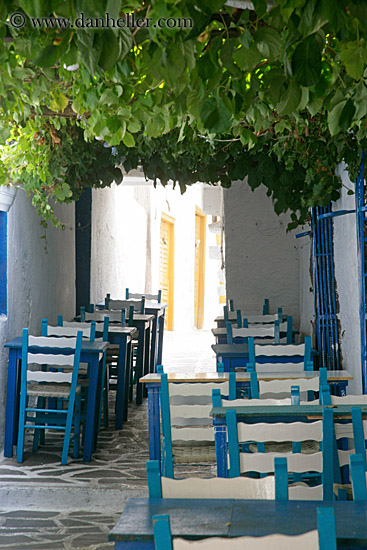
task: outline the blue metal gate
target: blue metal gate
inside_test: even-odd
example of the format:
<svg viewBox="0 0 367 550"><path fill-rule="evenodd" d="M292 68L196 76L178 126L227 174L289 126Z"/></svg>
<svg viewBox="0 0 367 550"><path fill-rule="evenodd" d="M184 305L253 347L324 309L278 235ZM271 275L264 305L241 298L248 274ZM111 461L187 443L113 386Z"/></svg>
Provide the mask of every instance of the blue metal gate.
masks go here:
<svg viewBox="0 0 367 550"><path fill-rule="evenodd" d="M362 383L363 393L367 393L367 366L366 333L366 284L367 278L366 251L365 249L367 240L366 229L366 209L367 211L365 196L365 184L363 176L363 160L360 171L355 183L356 212L357 218L357 241L358 251L360 298L360 327L361 349Z"/></svg>
<svg viewBox="0 0 367 550"><path fill-rule="evenodd" d="M327 207L313 207L312 212L313 261L314 292L315 302L315 332L316 348L319 353L319 367L325 367L330 370L339 370L340 366L338 331L337 308L335 288L334 259L333 234L333 229L331 215L331 204Z"/></svg>

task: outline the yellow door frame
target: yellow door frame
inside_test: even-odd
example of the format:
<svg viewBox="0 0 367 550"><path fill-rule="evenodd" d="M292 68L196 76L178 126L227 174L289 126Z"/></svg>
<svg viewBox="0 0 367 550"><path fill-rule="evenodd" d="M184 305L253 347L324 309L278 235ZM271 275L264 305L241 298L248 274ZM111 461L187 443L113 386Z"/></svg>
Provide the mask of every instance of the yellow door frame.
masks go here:
<svg viewBox="0 0 367 550"><path fill-rule="evenodd" d="M200 241L199 246L199 251L198 274L196 274L196 264L195 267L195 279L198 275L198 289L197 296L194 294L194 300L197 301L197 310L196 307L196 303L194 303L195 316L194 323L196 328L201 329L203 325L204 315L204 301L205 279L205 263L206 241L206 216L198 206L195 207L195 242L196 240L196 223L199 222L199 237Z"/></svg>
<svg viewBox="0 0 367 550"><path fill-rule="evenodd" d="M174 227L175 219L169 215L161 212L161 221L168 223L169 231L168 264L168 307L166 311L166 329L171 331L173 328L174 299L174 231Z"/></svg>

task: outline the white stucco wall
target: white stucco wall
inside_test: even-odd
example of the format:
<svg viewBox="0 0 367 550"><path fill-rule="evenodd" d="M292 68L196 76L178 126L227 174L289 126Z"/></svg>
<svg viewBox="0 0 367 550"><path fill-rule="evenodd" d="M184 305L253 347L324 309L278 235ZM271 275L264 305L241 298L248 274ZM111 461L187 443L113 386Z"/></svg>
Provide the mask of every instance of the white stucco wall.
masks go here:
<svg viewBox="0 0 367 550"><path fill-rule="evenodd" d="M168 186L164 188L159 184L156 189L151 185L141 186L129 186L122 184L108 189L92 190L92 255L91 278L91 302L100 302L108 291L112 297L119 298L125 296L125 288L129 287L132 292L157 292L159 287L160 235L161 213L169 215L174 219L174 233L175 237L174 258L174 330L188 330L193 328L194 320L195 207L202 205L201 184L190 186L182 196L179 187ZM207 251L206 259L206 280L204 326L211 327L218 310L217 280L212 284L210 273L216 278L218 261L209 260ZM215 235L207 233L207 250L209 244L215 244ZM209 215L207 221L212 222Z"/></svg>
<svg viewBox="0 0 367 550"><path fill-rule="evenodd" d="M227 297L234 299L235 306L245 312L261 312L264 298L268 297L270 301L270 310L275 313L278 307L283 307L284 314L293 315L295 327L299 322L299 259L294 236L295 232L285 232L290 219L288 215L277 216L274 212L272 201L266 195L265 188L261 186L253 192L244 180L233 183L231 188L224 190L226 266L226 279Z"/></svg>
<svg viewBox="0 0 367 550"><path fill-rule="evenodd" d="M299 294L300 324L299 329L301 335L311 335L314 343L314 322L315 318L314 297L312 276L312 239L310 235L307 235L296 240L296 245L299 257ZM298 233L308 232L311 228L307 225L299 228Z"/></svg>
<svg viewBox="0 0 367 550"><path fill-rule="evenodd" d="M8 357L8 351L2 347L5 342L21 334L23 327L28 327L31 334L41 334L41 318L48 318L49 322L55 324L59 313L70 320L75 314L75 249L74 224L74 204L70 205L57 206L55 210L58 217L70 229L62 230L51 226L46 230L47 244L47 254L44 250L45 242L41 237L45 232L40 225L40 219L32 206L31 202L22 191L18 191L15 201L8 215L8 315L0 317L0 444L3 444Z"/></svg>
<svg viewBox="0 0 367 550"><path fill-rule="evenodd" d="M356 214L349 214L334 218L333 224L334 228L334 248L335 268L336 288L339 304L339 317L340 321L342 364L344 369L349 370L355 379L348 384L348 393L361 393L362 389L361 370L360 319L359 314L359 287L356 222ZM341 198L333 204L333 210L355 209L355 196L347 195L348 188L354 191L354 184L350 181L344 166L338 167L342 176L343 185Z"/></svg>

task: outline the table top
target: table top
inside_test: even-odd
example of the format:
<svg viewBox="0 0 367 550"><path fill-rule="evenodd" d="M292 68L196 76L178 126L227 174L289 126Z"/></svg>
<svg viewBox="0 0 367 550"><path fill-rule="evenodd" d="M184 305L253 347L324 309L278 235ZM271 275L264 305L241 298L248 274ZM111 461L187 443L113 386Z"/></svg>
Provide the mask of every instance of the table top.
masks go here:
<svg viewBox="0 0 367 550"><path fill-rule="evenodd" d="M126 327L118 326L120 325L109 324L108 330L108 334L125 334L129 335L133 337L137 334L137 330L136 327L130 327L124 326ZM100 335L104 332L97 329L96 334Z"/></svg>
<svg viewBox="0 0 367 550"><path fill-rule="evenodd" d="M237 321L237 312L235 311L229 311L228 314L228 321ZM215 322L222 321L224 321L224 315L219 315L215 318Z"/></svg>
<svg viewBox="0 0 367 550"><path fill-rule="evenodd" d="M216 337L221 336L226 336L227 334L227 328L225 327L221 327L217 328L212 328L211 330L212 334ZM292 334L299 334L299 331L297 330L292 330ZM268 325L264 325L258 324L260 325L254 325L257 326L261 327L265 327ZM280 331L280 334L285 334L288 332L284 331ZM252 328L255 326L251 325L251 329Z"/></svg>
<svg viewBox="0 0 367 550"><path fill-rule="evenodd" d="M222 382L229 379L229 373L209 372L192 373L192 372L183 373L167 373L167 378L169 382ZM268 380L300 378L311 379L319 376L318 371L303 371L299 373L291 372L277 372L276 371L269 373L258 373L258 380ZM353 376L346 370L340 371L327 370L327 381L342 381L353 380ZM161 375L158 373L150 373L139 379L141 383L155 383L160 382ZM248 372L236 372L236 381L250 381L251 374Z"/></svg>
<svg viewBox="0 0 367 550"><path fill-rule="evenodd" d="M81 347L82 352L92 352L99 353L104 351L108 346L108 342L104 342L100 341L91 342L83 339L82 344L82 349ZM18 337L10 341L3 346L10 349L21 349L22 345L22 337ZM52 353L55 351L60 353L60 348L47 348ZM28 346L32 350L37 348L37 346ZM68 349L67 347L63 349Z"/></svg>
<svg viewBox="0 0 367 550"><path fill-rule="evenodd" d="M259 416L263 417L270 416L284 417L291 416L320 416L321 418L324 409L331 408L335 416L351 416L351 410L358 405L328 405L303 404L299 405L265 405L222 407L213 407L210 412L210 416L217 417L225 417L226 413L229 409L235 410L238 416L248 417L251 416ZM358 406L361 408L363 414L367 414L367 404L362 404Z"/></svg>
<svg viewBox="0 0 367 550"><path fill-rule="evenodd" d="M248 357L248 344L214 344L210 346L216 354L216 355L220 356L243 357Z"/></svg>
<svg viewBox="0 0 367 550"><path fill-rule="evenodd" d="M154 311L158 311L162 309L164 310L168 307L168 303L158 303L154 301L145 301L145 309L154 310ZM96 304L97 309L104 309L105 307L105 303L104 301ZM132 304L137 301L134 299L127 299L129 300L124 299L123 301L131 301Z"/></svg>
<svg viewBox="0 0 367 550"><path fill-rule="evenodd" d="M152 516L169 513L172 535L195 539L213 536L229 537L244 536L263 536L274 533L281 533L287 535L298 535L317 528L316 508L333 505L335 511L337 539L367 539L367 502L339 501L328 502L314 501L289 501L279 502L272 500L196 499L166 499L130 498L120 518L108 537L109 541L147 542L153 540Z"/></svg>

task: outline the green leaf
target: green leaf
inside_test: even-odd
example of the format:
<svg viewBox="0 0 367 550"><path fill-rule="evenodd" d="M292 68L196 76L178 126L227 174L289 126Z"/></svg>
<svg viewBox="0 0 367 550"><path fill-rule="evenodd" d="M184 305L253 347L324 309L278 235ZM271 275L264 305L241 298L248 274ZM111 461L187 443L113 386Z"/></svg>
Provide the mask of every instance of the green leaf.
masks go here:
<svg viewBox="0 0 367 550"><path fill-rule="evenodd" d="M132 134L128 132L125 132L125 135L122 140L125 145L130 148L135 146L135 140Z"/></svg>
<svg viewBox="0 0 367 550"><path fill-rule="evenodd" d="M320 78L322 65L321 64L321 52L314 35L311 35L298 44L292 56L292 67L294 76L302 86L309 87L317 83Z"/></svg>
<svg viewBox="0 0 367 550"><path fill-rule="evenodd" d="M245 71L252 71L261 60L261 55L255 44L252 44L250 48L242 47L234 51L233 58L241 69Z"/></svg>
<svg viewBox="0 0 367 550"><path fill-rule="evenodd" d="M366 62L367 56L367 51L363 48L357 46L353 47L354 43L350 43L345 50L340 51L340 59L344 64L347 72L353 79L358 80L362 77Z"/></svg>
<svg viewBox="0 0 367 550"><path fill-rule="evenodd" d="M308 103L307 107L312 117L316 115L321 109L323 104L323 100L321 98L317 98L315 94L311 94L311 98Z"/></svg>
<svg viewBox="0 0 367 550"><path fill-rule="evenodd" d="M119 30L119 38L120 50L119 59L120 61L126 57L131 48L133 43L133 39L131 31L129 28L123 28Z"/></svg>
<svg viewBox="0 0 367 550"><path fill-rule="evenodd" d="M196 65L199 76L204 80L206 80L212 77L218 70L218 66L213 64L209 56L205 55L200 57L197 61Z"/></svg>
<svg viewBox="0 0 367 550"><path fill-rule="evenodd" d="M200 113L200 117L205 128L211 133L219 133L227 131L230 127L232 118L232 114L225 105L221 99L211 98L207 98L203 103L201 107Z"/></svg>
<svg viewBox="0 0 367 550"><path fill-rule="evenodd" d="M340 116L343 109L346 103L346 100L344 100L335 105L333 109L329 112L328 117L328 125L331 135L332 136L336 135L340 129L339 122Z"/></svg>
<svg viewBox="0 0 367 550"><path fill-rule="evenodd" d="M248 145L248 150L249 150L254 147L257 142L257 137L250 129L246 128L241 128L240 135L240 140L243 146L244 145Z"/></svg>
<svg viewBox="0 0 367 550"><path fill-rule="evenodd" d="M267 9L267 4L266 0L253 0L253 2L254 8L258 17L262 17L266 13Z"/></svg>
<svg viewBox="0 0 367 550"><path fill-rule="evenodd" d="M117 18L118 20L120 12L121 6L121 0L107 0L106 9L106 13L107 13L116 20Z"/></svg>
<svg viewBox="0 0 367 550"><path fill-rule="evenodd" d="M272 61L279 57L281 52L282 46L282 41L279 33L275 30L269 27L261 27L255 32L253 37L256 45L262 56L270 61Z"/></svg>
<svg viewBox="0 0 367 550"><path fill-rule="evenodd" d="M293 81L289 86L278 105L277 106L277 110L279 114L284 115L290 114L294 112L297 108L301 100L302 94L301 90L298 85Z"/></svg>
<svg viewBox="0 0 367 550"><path fill-rule="evenodd" d="M104 71L110 70L116 63L119 57L120 47L118 39L116 35L112 29L106 29L101 35L103 40L103 44L98 64Z"/></svg>
<svg viewBox="0 0 367 550"><path fill-rule="evenodd" d="M350 129L356 109L354 103L352 99L348 99L341 112L339 120L339 125L342 131L345 132Z"/></svg>
<svg viewBox="0 0 367 550"><path fill-rule="evenodd" d="M49 45L42 49L40 51L37 56L34 60L35 65L42 67L50 67L56 65L62 52L58 46Z"/></svg>
<svg viewBox="0 0 367 550"><path fill-rule="evenodd" d="M107 119L107 126L109 130L111 133L112 134L116 133L121 126L122 125L121 122L120 118L116 116L112 116Z"/></svg>

